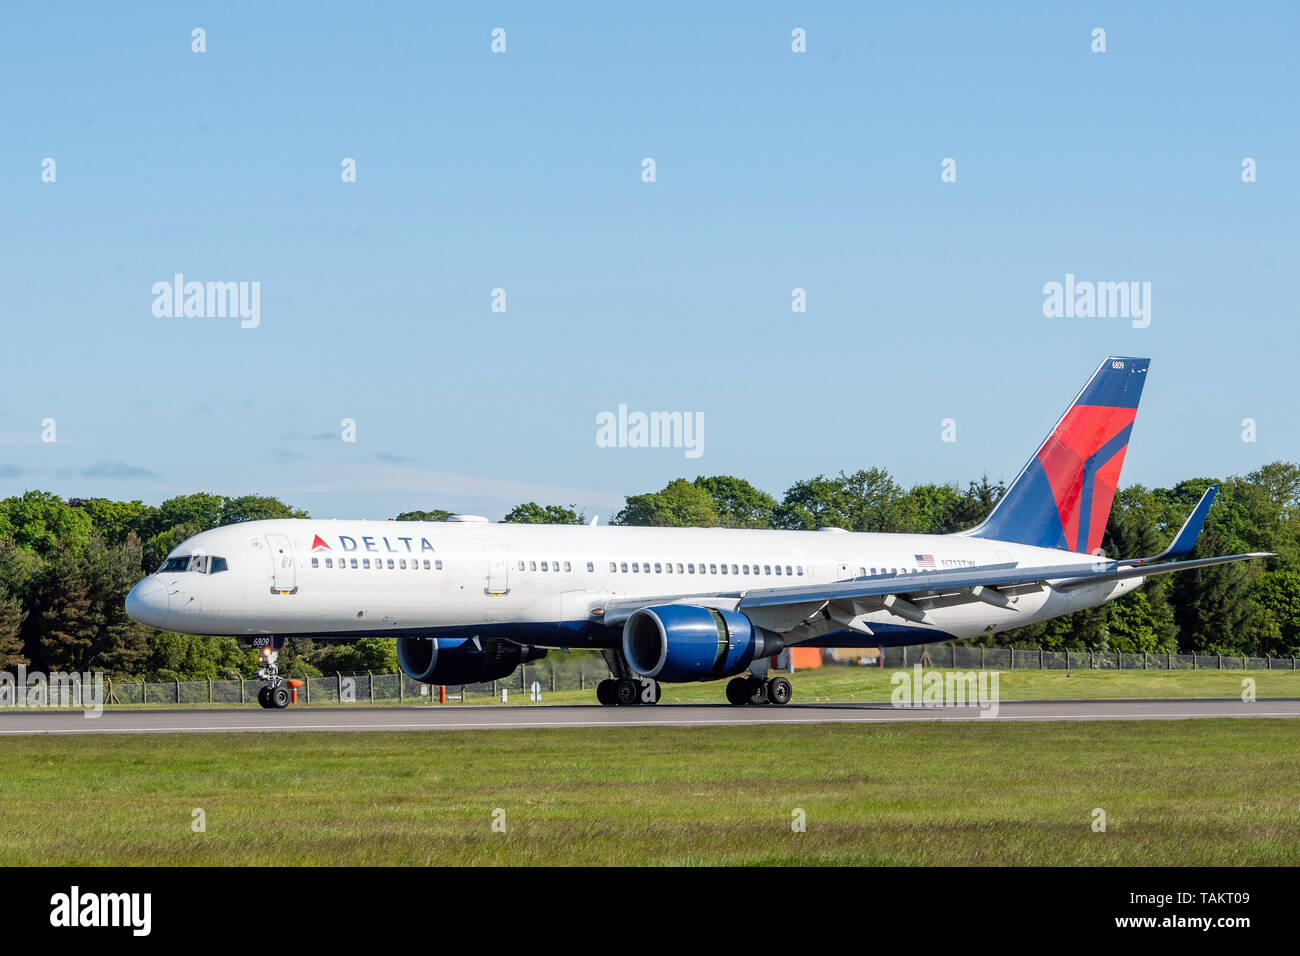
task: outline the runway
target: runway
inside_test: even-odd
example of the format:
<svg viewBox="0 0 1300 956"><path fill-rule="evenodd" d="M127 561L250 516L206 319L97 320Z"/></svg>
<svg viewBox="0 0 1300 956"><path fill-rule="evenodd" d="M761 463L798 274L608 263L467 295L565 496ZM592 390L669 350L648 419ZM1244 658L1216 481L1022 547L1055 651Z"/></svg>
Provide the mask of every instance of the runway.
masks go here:
<svg viewBox="0 0 1300 956"><path fill-rule="evenodd" d="M974 707L898 709L887 703L798 703L780 707L735 707L727 705L661 705L640 707L489 705L382 707L359 706L293 707L283 711L269 711L256 707L136 710L116 707L90 719L78 711L32 711L10 710L0 713L0 736L37 735L332 731L429 731L681 726L700 727L770 724L864 724L921 721L1125 721L1221 718L1300 718L1300 699L1270 699L1247 703L1233 699L1139 700L1003 701L995 711Z"/></svg>

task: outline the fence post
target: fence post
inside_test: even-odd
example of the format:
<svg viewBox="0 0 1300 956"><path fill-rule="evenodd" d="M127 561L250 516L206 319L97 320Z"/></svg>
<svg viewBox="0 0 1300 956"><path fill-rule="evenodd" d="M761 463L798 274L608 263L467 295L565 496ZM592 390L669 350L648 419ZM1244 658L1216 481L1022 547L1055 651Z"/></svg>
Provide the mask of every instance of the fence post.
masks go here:
<svg viewBox="0 0 1300 956"><path fill-rule="evenodd" d="M176 688L176 703L179 704L181 703L181 693L180 682L178 678L175 682Z"/></svg>
<svg viewBox="0 0 1300 956"><path fill-rule="evenodd" d="M367 671L368 677L369 699L372 704L374 701L373 674L370 670Z"/></svg>
<svg viewBox="0 0 1300 956"><path fill-rule="evenodd" d="M1044 653L1043 649L1040 644L1039 653L1039 669L1044 669Z"/></svg>
<svg viewBox="0 0 1300 956"><path fill-rule="evenodd" d="M520 692L526 690L526 674L527 664L520 666Z"/></svg>
<svg viewBox="0 0 1300 956"><path fill-rule="evenodd" d="M950 644L950 666L955 669L956 667L956 653L955 642Z"/></svg>
<svg viewBox="0 0 1300 956"><path fill-rule="evenodd" d="M556 677L554 664L552 663L550 670L550 677L551 691L555 693L556 687Z"/></svg>
<svg viewBox="0 0 1300 956"><path fill-rule="evenodd" d="M208 697L208 701L210 704L213 703L213 682L210 677L208 680L208 688L209 692Z"/></svg>
<svg viewBox="0 0 1300 956"><path fill-rule="evenodd" d="M241 704L246 703L246 684L245 680L241 676L240 680L241 700L240 699Z"/></svg>
<svg viewBox="0 0 1300 956"><path fill-rule="evenodd" d="M1015 665L1015 651L1014 647L1010 647L1009 652L1010 664L1009 669L1014 669Z"/></svg>
<svg viewBox="0 0 1300 956"><path fill-rule="evenodd" d="M404 701L404 674L399 670L398 674L399 694L399 705Z"/></svg>
<svg viewBox="0 0 1300 956"><path fill-rule="evenodd" d="M986 651L986 647L981 644L981 670L985 669ZM882 662L883 660L883 651L882 653Z"/></svg>
<svg viewBox="0 0 1300 956"><path fill-rule="evenodd" d="M1144 649L1143 654L1143 670L1148 669L1147 653Z"/></svg>
<svg viewBox="0 0 1300 956"><path fill-rule="evenodd" d="M147 686L145 681L141 680L142 692L142 697L141 702L144 703L146 702L147 692Z"/></svg>
<svg viewBox="0 0 1300 956"><path fill-rule="evenodd" d="M309 675L305 675L303 679L304 683L305 697L305 703L310 704L310 697L311 679Z"/></svg>

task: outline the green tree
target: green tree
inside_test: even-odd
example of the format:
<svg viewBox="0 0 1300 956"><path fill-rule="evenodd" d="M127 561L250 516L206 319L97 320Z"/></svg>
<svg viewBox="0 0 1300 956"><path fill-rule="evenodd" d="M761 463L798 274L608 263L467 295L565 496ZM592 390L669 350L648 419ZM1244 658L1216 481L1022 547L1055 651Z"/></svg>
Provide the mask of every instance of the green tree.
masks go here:
<svg viewBox="0 0 1300 956"><path fill-rule="evenodd" d="M849 474L842 472L832 480L820 475L810 480L798 482L788 490L781 504L774 512L773 525L778 528L808 530L831 526L859 532L892 532L904 530L906 526L902 489L884 469L872 468Z"/></svg>
<svg viewBox="0 0 1300 956"><path fill-rule="evenodd" d="M567 508L556 505L543 506L533 501L515 506L502 520L502 523L554 524L569 525L581 525L586 523L585 515L576 510L576 504Z"/></svg>
<svg viewBox="0 0 1300 956"><path fill-rule="evenodd" d="M239 497L223 499L220 511L220 524L225 525L255 520L295 518L305 518L310 517L306 511L294 508L273 497L254 495L247 495Z"/></svg>
<svg viewBox="0 0 1300 956"><path fill-rule="evenodd" d="M705 489L680 478L672 481L660 492L626 497L626 507L615 516L613 523L620 525L675 527L710 527L718 525L718 511L713 499Z"/></svg>
<svg viewBox="0 0 1300 956"><path fill-rule="evenodd" d="M697 477L694 483L696 487L705 491L713 500L719 524L725 527L746 528L767 528L771 526L772 516L777 504L774 498L743 479L732 476L721 475L709 477Z"/></svg>
<svg viewBox="0 0 1300 956"><path fill-rule="evenodd" d="M1300 573L1289 570L1274 570L1260 575L1251 586L1249 593L1255 612L1252 618L1252 627L1257 637L1258 646L1257 653L1286 657L1300 656Z"/></svg>
<svg viewBox="0 0 1300 956"><path fill-rule="evenodd" d="M445 522L455 513L438 509L426 511L412 511L404 512L396 516L395 520L400 521L414 521Z"/></svg>
<svg viewBox="0 0 1300 956"><path fill-rule="evenodd" d="M82 510L70 507L58 496L47 492L29 491L20 496L7 499L0 503L0 534L11 537L19 546L29 548L41 556L48 558L63 550L77 552L84 548L90 540L92 525L90 517Z"/></svg>

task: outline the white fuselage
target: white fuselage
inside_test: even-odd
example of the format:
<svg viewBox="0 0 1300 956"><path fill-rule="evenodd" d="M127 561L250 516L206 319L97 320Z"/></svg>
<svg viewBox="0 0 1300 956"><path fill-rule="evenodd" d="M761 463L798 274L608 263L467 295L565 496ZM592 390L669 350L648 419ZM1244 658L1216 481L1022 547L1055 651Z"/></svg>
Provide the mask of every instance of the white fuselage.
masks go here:
<svg viewBox="0 0 1300 956"><path fill-rule="evenodd" d="M617 646L620 630L604 626L594 614L612 600L652 597L668 601L819 583L876 575L1015 563L1021 568L1076 566L1083 572L1094 566L1094 556L965 536L850 533L831 529L812 532L722 529L498 524L484 522L382 522L286 519L236 524L201 533L175 548L161 569L138 584L126 604L135 620L168 631L220 635L295 635L342 639L366 636L471 636L483 632L542 647ZM1017 598L1013 609L970 600L931 608L922 623L903 621L884 608L866 617L873 637L845 631L819 637L818 644L851 646L925 643L1000 631L1106 602L1141 585L1140 577L1061 591L1035 584L1005 590Z"/></svg>

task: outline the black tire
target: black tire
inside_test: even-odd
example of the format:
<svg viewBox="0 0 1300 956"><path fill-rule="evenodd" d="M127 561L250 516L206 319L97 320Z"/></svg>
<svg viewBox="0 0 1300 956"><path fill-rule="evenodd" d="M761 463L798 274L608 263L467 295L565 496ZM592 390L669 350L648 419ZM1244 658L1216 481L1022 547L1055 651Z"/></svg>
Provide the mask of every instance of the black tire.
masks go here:
<svg viewBox="0 0 1300 956"><path fill-rule="evenodd" d="M268 697L273 708L278 709L286 709L290 702L290 692L285 686L281 684L270 690Z"/></svg>
<svg viewBox="0 0 1300 956"><path fill-rule="evenodd" d="M766 693L768 702L775 705L782 706L788 703L792 697L792 685L786 677L774 677L767 682Z"/></svg>
<svg viewBox="0 0 1300 956"><path fill-rule="evenodd" d="M740 706L749 703L750 692L749 681L744 677L737 677L728 682L726 689L726 696L729 704Z"/></svg>
<svg viewBox="0 0 1300 956"><path fill-rule="evenodd" d="M598 702L602 705L607 706L615 706L618 702L615 695L615 681L611 679L607 679L599 682L596 689L596 694Z"/></svg>
<svg viewBox="0 0 1300 956"><path fill-rule="evenodd" d="M270 687L264 686L258 690L258 702L261 707L269 709L272 706L269 700Z"/></svg>
<svg viewBox="0 0 1300 956"><path fill-rule="evenodd" d="M749 695L747 699L747 703L753 705L763 705L768 703L767 690L767 682L762 678L755 676L750 676L746 681L747 688Z"/></svg>
<svg viewBox="0 0 1300 956"><path fill-rule="evenodd" d="M626 678L617 681L615 691L617 705L630 706L640 704L640 681Z"/></svg>

